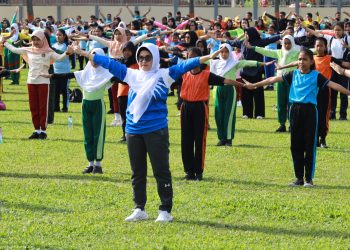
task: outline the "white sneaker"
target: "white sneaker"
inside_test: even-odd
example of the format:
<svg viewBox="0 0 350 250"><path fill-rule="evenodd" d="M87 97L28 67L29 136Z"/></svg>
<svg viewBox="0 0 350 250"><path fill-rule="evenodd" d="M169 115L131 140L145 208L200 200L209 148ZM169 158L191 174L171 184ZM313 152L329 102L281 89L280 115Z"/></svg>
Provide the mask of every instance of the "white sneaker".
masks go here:
<svg viewBox="0 0 350 250"><path fill-rule="evenodd" d="M237 103L237 107L241 107L242 106L242 102L239 100Z"/></svg>
<svg viewBox="0 0 350 250"><path fill-rule="evenodd" d="M118 113L115 114L116 118L115 116L116 126L121 126L123 122L120 114Z"/></svg>
<svg viewBox="0 0 350 250"><path fill-rule="evenodd" d="M117 120L114 119L110 124L110 126L116 127L117 125Z"/></svg>
<svg viewBox="0 0 350 250"><path fill-rule="evenodd" d="M247 115L243 115L242 119L243 118L244 119L248 119L248 116Z"/></svg>
<svg viewBox="0 0 350 250"><path fill-rule="evenodd" d="M173 220L173 218L170 213L166 212L168 211L163 211L159 210L158 213L159 213L158 218L154 221L157 222L164 222L164 223L168 222L172 222Z"/></svg>
<svg viewBox="0 0 350 250"><path fill-rule="evenodd" d="M136 221L145 220L149 217L148 216L146 212L141 210L140 208L136 208L132 214L126 218L125 217L125 221L132 222Z"/></svg>
<svg viewBox="0 0 350 250"><path fill-rule="evenodd" d="M257 116L256 119L263 119L263 117L261 116Z"/></svg>

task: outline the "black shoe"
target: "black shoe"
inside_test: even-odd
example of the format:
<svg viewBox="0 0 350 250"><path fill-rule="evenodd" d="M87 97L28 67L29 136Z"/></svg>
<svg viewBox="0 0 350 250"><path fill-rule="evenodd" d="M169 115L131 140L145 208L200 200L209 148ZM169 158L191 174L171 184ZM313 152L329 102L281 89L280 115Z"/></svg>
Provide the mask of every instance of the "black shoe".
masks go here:
<svg viewBox="0 0 350 250"><path fill-rule="evenodd" d="M61 110L59 109L54 109L54 112L61 112Z"/></svg>
<svg viewBox="0 0 350 250"><path fill-rule="evenodd" d="M114 114L114 111L112 109L108 111L107 114Z"/></svg>
<svg viewBox="0 0 350 250"><path fill-rule="evenodd" d="M303 186L304 184L304 183L303 179L296 179L296 180L288 185L293 186L295 187L298 186Z"/></svg>
<svg viewBox="0 0 350 250"><path fill-rule="evenodd" d="M336 118L336 116L334 112L331 112L330 115L330 120L335 120Z"/></svg>
<svg viewBox="0 0 350 250"><path fill-rule="evenodd" d="M93 166L89 166L85 168L82 173L84 174L91 173L92 173L92 172L94 168Z"/></svg>
<svg viewBox="0 0 350 250"><path fill-rule="evenodd" d="M266 86L265 89L265 90L269 91L273 91L274 90L274 86L272 85L268 85L270 86Z"/></svg>
<svg viewBox="0 0 350 250"><path fill-rule="evenodd" d="M276 130L275 132L286 132L286 126L284 125L279 125L281 126L277 129Z"/></svg>
<svg viewBox="0 0 350 250"><path fill-rule="evenodd" d="M327 146L325 138L321 138L319 144L320 144L319 147L324 148L328 148L328 146Z"/></svg>
<svg viewBox="0 0 350 250"><path fill-rule="evenodd" d="M347 117L341 117L338 119L343 121L347 120Z"/></svg>
<svg viewBox="0 0 350 250"><path fill-rule="evenodd" d="M321 140L317 139L316 147L320 147L320 141Z"/></svg>
<svg viewBox="0 0 350 250"><path fill-rule="evenodd" d="M64 107L61 111L65 113L69 112L67 111L69 110L65 108Z"/></svg>
<svg viewBox="0 0 350 250"><path fill-rule="evenodd" d="M40 133L39 135L39 139L43 140L47 139L47 134L45 133Z"/></svg>
<svg viewBox="0 0 350 250"><path fill-rule="evenodd" d="M232 146L232 139L228 140L226 140L225 146L233 147Z"/></svg>
<svg viewBox="0 0 350 250"><path fill-rule="evenodd" d="M54 124L54 120L48 120L48 124Z"/></svg>
<svg viewBox="0 0 350 250"><path fill-rule="evenodd" d="M187 180L195 180L195 174L193 173L186 173L184 179Z"/></svg>
<svg viewBox="0 0 350 250"><path fill-rule="evenodd" d="M102 174L103 173L102 168L101 166L94 166L92 172L94 174Z"/></svg>
<svg viewBox="0 0 350 250"><path fill-rule="evenodd" d="M33 132L33 133L28 139L32 140L33 139L39 139L40 135L39 133L35 132Z"/></svg>
<svg viewBox="0 0 350 250"><path fill-rule="evenodd" d="M172 91L168 93L168 96L174 96L174 94L175 96L174 91Z"/></svg>
<svg viewBox="0 0 350 250"><path fill-rule="evenodd" d="M120 142L126 142L126 137L124 136L122 136L119 141Z"/></svg>
<svg viewBox="0 0 350 250"><path fill-rule="evenodd" d="M216 146L225 146L226 145L226 141L224 140L219 140L219 141Z"/></svg>
<svg viewBox="0 0 350 250"><path fill-rule="evenodd" d="M195 180L200 181L204 180L203 179L203 174L201 173L197 173L195 179Z"/></svg>

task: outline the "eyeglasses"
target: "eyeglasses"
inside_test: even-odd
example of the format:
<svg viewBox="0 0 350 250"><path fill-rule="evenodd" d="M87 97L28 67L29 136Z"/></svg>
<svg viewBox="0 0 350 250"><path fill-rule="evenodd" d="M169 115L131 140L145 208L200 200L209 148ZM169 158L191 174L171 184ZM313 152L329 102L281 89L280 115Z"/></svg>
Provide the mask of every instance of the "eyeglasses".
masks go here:
<svg viewBox="0 0 350 250"><path fill-rule="evenodd" d="M140 62L145 61L143 62L148 62L152 61L152 55L148 55L146 56L138 56L138 61Z"/></svg>

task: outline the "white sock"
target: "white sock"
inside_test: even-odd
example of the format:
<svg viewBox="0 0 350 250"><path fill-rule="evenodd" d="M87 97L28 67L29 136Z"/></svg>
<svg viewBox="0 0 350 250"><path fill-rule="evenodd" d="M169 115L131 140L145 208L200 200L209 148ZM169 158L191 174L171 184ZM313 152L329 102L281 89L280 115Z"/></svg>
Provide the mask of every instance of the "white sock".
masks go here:
<svg viewBox="0 0 350 250"><path fill-rule="evenodd" d="M118 113L114 113L115 117L115 120L119 119L118 118L119 113L118 115Z"/></svg>
<svg viewBox="0 0 350 250"><path fill-rule="evenodd" d="M40 134L40 130L36 130L34 131L38 134Z"/></svg>
<svg viewBox="0 0 350 250"><path fill-rule="evenodd" d="M96 161L95 166L101 167L101 162L100 161Z"/></svg>
<svg viewBox="0 0 350 250"><path fill-rule="evenodd" d="M94 166L94 161L90 161L89 164L89 166Z"/></svg>

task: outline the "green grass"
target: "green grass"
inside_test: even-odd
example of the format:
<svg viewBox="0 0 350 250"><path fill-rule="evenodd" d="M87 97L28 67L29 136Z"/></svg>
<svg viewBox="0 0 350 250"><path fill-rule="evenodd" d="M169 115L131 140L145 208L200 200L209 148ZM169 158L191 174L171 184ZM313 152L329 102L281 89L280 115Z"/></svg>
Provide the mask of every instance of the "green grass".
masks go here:
<svg viewBox="0 0 350 250"><path fill-rule="evenodd" d="M55 124L48 127L48 141L30 141L26 139L33 131L28 104L27 90L25 86L10 86L9 81L5 81L5 93L3 97L9 110L0 113L0 125L3 130L3 142L0 146L0 249L44 249L237 249L306 249L350 249L350 169L349 122L332 121L328 142L330 149L318 149L315 185L313 189L291 188L286 185L294 179L289 144L289 134L277 134L273 132L277 127L276 114L273 110L275 92L266 92L267 118L263 120L241 120L242 110L238 108L237 130L233 148L215 147L217 141L212 105L210 111L210 123L213 129L208 132L206 163L203 182L190 182L182 180L184 176L181 159L179 118L174 104L175 97L169 98L170 162L173 178L174 194L173 223L164 225L154 223L159 203L155 182L149 165L147 212L151 219L141 223L125 223L124 218L130 214L133 206L129 164L126 145L117 142L121 135L121 128L108 127L103 164L104 174L96 176L80 174L86 164L83 143L80 104L71 104L69 113L56 113ZM71 132L67 128L67 117L73 115L74 128ZM114 116L109 115L107 119L108 125ZM22 75L22 83L26 75L25 71Z"/></svg>

